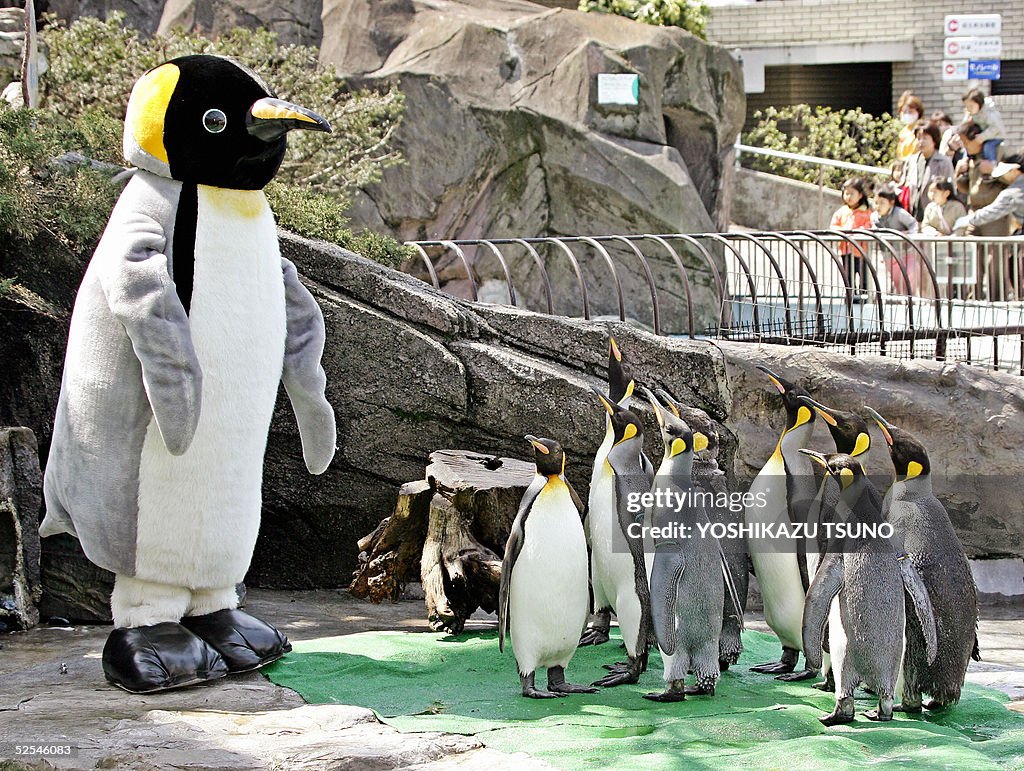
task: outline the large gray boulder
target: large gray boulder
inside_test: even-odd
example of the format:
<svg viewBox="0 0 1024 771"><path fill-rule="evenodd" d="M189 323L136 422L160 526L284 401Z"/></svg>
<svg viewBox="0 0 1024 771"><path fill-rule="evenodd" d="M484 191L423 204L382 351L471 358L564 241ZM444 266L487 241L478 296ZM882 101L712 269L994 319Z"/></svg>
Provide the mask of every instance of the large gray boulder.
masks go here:
<svg viewBox="0 0 1024 771"><path fill-rule="evenodd" d="M1007 489L1020 489L1024 460L1018 449L1024 441L1024 379L959 364L849 356L819 350L658 337L628 324L549 317L507 307L468 303L436 292L423 283L329 246L285 235L282 248L299 266L324 310L328 326L327 352L328 394L338 413L340 453L322 478L305 474L293 419L281 401L267 457L264 522L249 580L260 585L287 587L343 585L356 560L356 541L392 511L400 483L421 478L430 452L443 447L529 459L524 433L556 437L566 448L570 481L585 495L592 457L603 434L603 414L588 387L604 383L608 333L614 334L642 384L667 387L680 398L707 410L721 425L724 466L742 490L774 449L785 418L778 395L754 365L762 363L802 383L823 403L850 409L868 403L892 421L914 432L930 450L936 486L970 555L1024 555L1024 511ZM868 468L888 480L892 470L881 437L877 433ZM653 419L647 410L648 451L658 458ZM823 426L815 428L815 446L832 450Z"/></svg>
<svg viewBox="0 0 1024 771"><path fill-rule="evenodd" d="M406 112L394 140L407 162L384 172L384 179L356 195L354 221L408 239L696 232L716 230L728 223L733 142L743 120L744 98L739 65L725 49L704 42L680 29L648 26L616 16L545 8L529 2L496 2L326 0L321 60L333 64L357 87L397 83L406 100ZM597 105L598 73L629 73L640 75L639 106ZM540 307L541 289L526 251L509 256L521 296L530 307ZM702 271L694 290L700 326L711 321L716 302L706 267L685 252L682 259ZM626 295L643 294L646 286L638 261L627 251L617 250ZM558 306L573 302L575 289L568 262L549 261ZM600 269L592 276L595 314L613 311L612 284ZM668 254L657 254L652 268L659 286L679 287ZM482 278L499 276L497 262L469 251ZM680 330L679 302L667 304L666 323Z"/></svg>

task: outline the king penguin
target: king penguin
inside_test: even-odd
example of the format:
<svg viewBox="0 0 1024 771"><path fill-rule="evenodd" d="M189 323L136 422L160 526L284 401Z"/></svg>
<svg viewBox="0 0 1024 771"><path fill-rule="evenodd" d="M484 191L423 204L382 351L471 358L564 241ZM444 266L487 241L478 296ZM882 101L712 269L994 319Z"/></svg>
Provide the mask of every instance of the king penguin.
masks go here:
<svg viewBox="0 0 1024 771"><path fill-rule="evenodd" d="M838 452L862 460L871 447L870 435L867 421L857 413L830 408L806 396L801 396L800 401L814 410L827 426ZM809 512L808 523L816 529L816 542L808 544L807 555L808 573L812 579L829 546L825 528L837 522L837 508L842 488L836 477L826 471ZM837 623L834 629L830 627L826 635L830 645L823 653L822 673L825 679L812 687L820 690L835 691L834 675L831 668L831 653L833 645L837 646L840 653L844 644L842 625ZM882 498L872 481L866 478L864 482L864 494L872 498L872 504L881 510ZM833 600L831 613L838 619L839 609L838 600Z"/></svg>
<svg viewBox="0 0 1024 771"><path fill-rule="evenodd" d="M599 689L565 682L565 670L576 649L580 630L586 620L589 601L586 545L581 521L582 503L565 477L565 454L557 441L526 435L535 452L536 473L523 498L508 539L502 564L499 594L499 650L503 652L506 633L510 634L520 676L523 697L548 698L576 693L594 693ZM547 669L548 691L535 688L535 671L539 666Z"/></svg>
<svg viewBox="0 0 1024 771"><path fill-rule="evenodd" d="M607 665L611 673L592 684L607 687L637 682L642 671L646 669L649 646L653 638L650 598L645 565L642 535L629 526L642 522L644 511L639 505L640 496L650 492L653 476L642 458L643 438L642 424L636 414L610 401L600 391L593 389L610 418L612 442L605 461L591 486L589 513L593 558L592 581L596 606L600 601L616 613L629 662Z"/></svg>
<svg viewBox="0 0 1024 771"><path fill-rule="evenodd" d="M608 361L608 399L622 408L628 408L636 386L629 368L614 337L610 337ZM593 620L581 636L579 645L598 645L608 641L613 603L593 586ZM608 456L614 440L610 415L606 415L604 436L595 456L591 480L589 502L593 502L595 495L606 495L600 486ZM605 541L594 542L591 536L590 506L588 504L584 527L590 552L591 574L606 563L611 557L602 550L605 545ZM646 455L642 453L641 460L645 473L653 474L653 467Z"/></svg>
<svg viewBox="0 0 1024 771"><path fill-rule="evenodd" d="M925 706L931 710L947 707L958 702L970 658L980 659L977 638L977 593L967 558L944 507L933 493L930 462L927 450L911 433L890 423L872 409L866 408L875 420L888 446L896 477L883 499L883 516L895 529L894 539L921 575L934 610L938 635L938 652L934 662L928 661L925 643L911 625L909 629L903 667L902 698L898 710L909 713L922 712L921 693L928 693L932 698Z"/></svg>
<svg viewBox="0 0 1024 771"><path fill-rule="evenodd" d="M704 507L713 522L725 525L733 524L738 525L743 521L743 508L738 504L732 505L726 476L717 463L720 440L716 425L705 411L678 401L664 389L659 389L656 394L670 411L685 422L694 432L703 434L707 440L707 446L697 451L694 457L692 474L694 485L710 495L715 502ZM722 629L719 639L719 667L722 672L737 662L743 651L741 635L749 585L750 561L743 538L730 538L724 548L725 571L723 575L724 596Z"/></svg>
<svg viewBox="0 0 1024 771"><path fill-rule="evenodd" d="M316 301L299 280L294 266L280 255L275 223L262 189L280 168L289 129L330 131L328 123L314 112L278 99L256 73L224 57L201 55L180 57L150 70L137 81L128 103L124 135L124 157L137 168L120 197L84 277L75 304L44 487L47 509L40 535L67 532L77 536L88 558L116 575L111 603L115 628L106 642L102 661L107 680L129 691L148 692L183 686L264 665L291 649L285 636L270 625L238 610L235 588L248 569L259 529L264 451L279 384L283 380L297 417L306 466L314 474L322 473L335 455L335 415L324 394L326 378L320 363L325 343L324 320Z"/></svg>
<svg viewBox="0 0 1024 771"><path fill-rule="evenodd" d="M808 667L819 667L822 662L822 635L827 621L834 654L833 665L836 681L836 703L833 712L819 719L826 726L852 722L854 718L854 690L863 682L879 699L879 707L864 714L871 720L891 721L906 632L914 627L923 638L929 662L936 656L936 625L926 588L911 563L887 539L876 534L883 522L877 497L870 494L863 467L853 456L839 453L827 455L807 450L800 450L821 464L841 488L838 504L840 518L856 529L856 535L832 540L806 595L803 622L803 645ZM841 646L834 641L837 634L842 636ZM834 603L838 603L839 613L833 610Z"/></svg>
<svg viewBox="0 0 1024 771"><path fill-rule="evenodd" d="M786 424L774 451L751 485L744 515L746 525L780 526L807 522L807 511L816 493L812 462L798 451L809 443L814 421L814 411L799 401L799 397L809 395L802 387L784 380L766 367L758 365L781 395L786 409ZM814 676L815 671L810 669L794 672L802 645L802 620L804 595L809 584L803 539L795 549L792 540L748 538L748 550L763 598L766 622L780 639L783 649L782 660L751 667L752 671L776 674L783 680L803 680Z"/></svg>
<svg viewBox="0 0 1024 771"><path fill-rule="evenodd" d="M653 482L654 503L649 511L650 545L645 547L655 637L663 657L665 692L645 694L645 698L660 702L683 701L687 695L713 695L719 675L719 642L726 591L722 579L724 558L719 544L713 535L699 536L699 527L709 520L700 498L696 498L692 475L694 453L707 447L707 435L692 430L682 419L664 410L652 393L647 393L659 425L664 447L664 455ZM694 674L695 686L685 686L688 671Z"/></svg>

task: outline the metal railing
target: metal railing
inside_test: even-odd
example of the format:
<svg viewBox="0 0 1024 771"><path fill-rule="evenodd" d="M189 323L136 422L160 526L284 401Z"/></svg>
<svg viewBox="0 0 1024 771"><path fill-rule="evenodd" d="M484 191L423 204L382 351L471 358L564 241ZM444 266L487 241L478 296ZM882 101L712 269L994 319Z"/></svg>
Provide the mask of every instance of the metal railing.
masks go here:
<svg viewBox="0 0 1024 771"><path fill-rule="evenodd" d="M444 279L459 279L468 298L586 319L607 316L648 326L657 334L814 346L849 353L959 361L1024 375L1024 238L911 237L889 230L811 231L592 236L412 241L418 262L407 269L440 289Z"/></svg>

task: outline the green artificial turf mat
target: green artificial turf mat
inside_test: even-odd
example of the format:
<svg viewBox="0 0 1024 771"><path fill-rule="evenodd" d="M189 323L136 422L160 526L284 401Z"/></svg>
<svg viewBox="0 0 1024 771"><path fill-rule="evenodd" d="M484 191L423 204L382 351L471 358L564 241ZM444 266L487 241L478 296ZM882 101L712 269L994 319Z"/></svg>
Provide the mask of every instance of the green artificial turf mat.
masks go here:
<svg viewBox="0 0 1024 771"><path fill-rule="evenodd" d="M750 630L742 635L746 649L739 664L722 674L715 697L690 697L685 702L662 704L640 698L644 693L663 690L661 659L656 650L651 652L650 667L637 684L602 689L599 693L541 700L522 698L512 651L499 654L495 631L452 636L428 633L372 632L295 643L293 652L263 671L273 682L297 691L307 702L361 705L373 709L383 721L405 732L438 731L474 735L490 747L509 752L523 751L561 768L667 769L680 767L715 768L729 767L833 769L855 765L903 762L922 768L954 768L963 771L990 768L1024 769L1024 716L1005 709L1006 696L995 690L967 685L958 705L942 713L898 717L889 724L870 723L861 713L877 704L869 695L858 692L856 723L827 729L817 719L834 708L834 696L811 688L810 682L786 683L747 670L751 664L777 659L781 649L775 636ZM579 649L566 670L569 682L588 683L605 674L602 664L625 658L615 629L610 643ZM537 685L546 682L541 671Z"/></svg>

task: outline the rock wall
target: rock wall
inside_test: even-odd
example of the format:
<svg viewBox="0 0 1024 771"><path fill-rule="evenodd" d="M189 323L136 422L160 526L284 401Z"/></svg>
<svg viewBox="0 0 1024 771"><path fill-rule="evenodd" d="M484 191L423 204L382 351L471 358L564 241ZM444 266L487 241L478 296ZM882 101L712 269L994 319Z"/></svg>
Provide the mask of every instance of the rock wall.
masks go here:
<svg viewBox="0 0 1024 771"><path fill-rule="evenodd" d="M818 230L828 227L833 212L842 205L841 195L838 191L768 173L740 168L735 173L731 211L734 223L754 230Z"/></svg>

